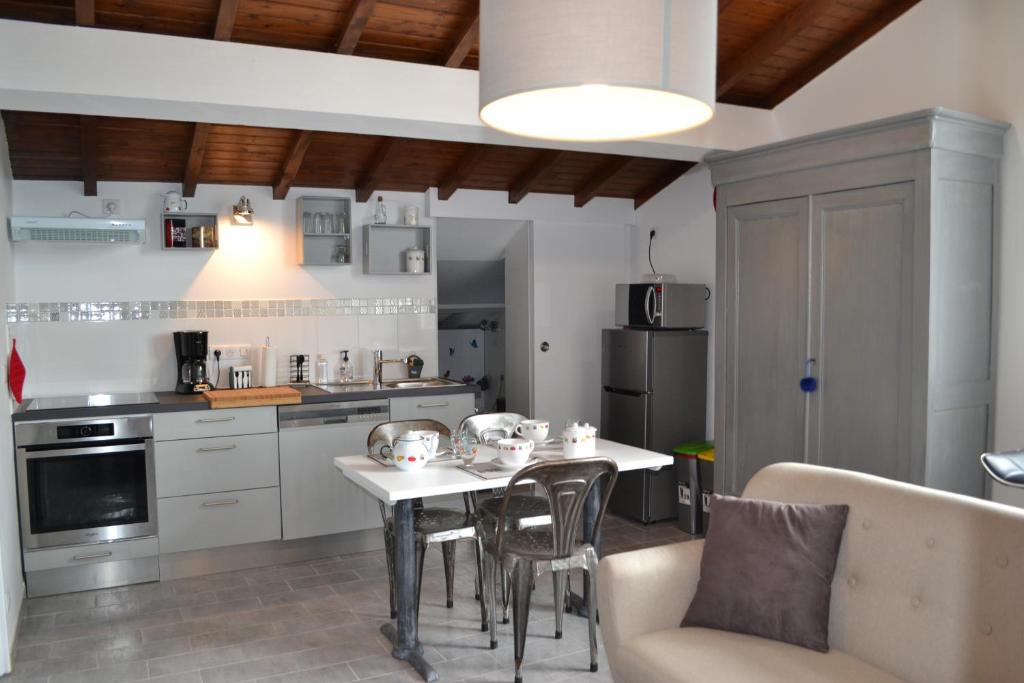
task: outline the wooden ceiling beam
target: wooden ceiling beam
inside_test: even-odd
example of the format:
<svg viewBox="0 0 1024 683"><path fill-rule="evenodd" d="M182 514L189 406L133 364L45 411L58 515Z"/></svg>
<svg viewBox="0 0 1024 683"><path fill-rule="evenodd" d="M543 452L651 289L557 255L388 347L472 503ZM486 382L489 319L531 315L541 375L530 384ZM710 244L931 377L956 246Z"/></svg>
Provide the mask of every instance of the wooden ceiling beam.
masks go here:
<svg viewBox="0 0 1024 683"><path fill-rule="evenodd" d="M508 201L512 204L516 204L532 191L544 174L560 161L566 153L560 150L545 150L536 162L535 162L516 178L508 192Z"/></svg>
<svg viewBox="0 0 1024 683"><path fill-rule="evenodd" d="M97 187L97 158L98 154L97 133L97 117L81 115L79 119L82 175L84 196L97 196L98 192Z"/></svg>
<svg viewBox="0 0 1024 683"><path fill-rule="evenodd" d="M189 154L186 164L185 174L182 182L183 188L182 193L184 197L194 197L202 169L211 124L205 123L196 123L194 127Z"/></svg>
<svg viewBox="0 0 1024 683"><path fill-rule="evenodd" d="M220 0L216 21L214 36L214 40L230 41L235 23L238 5L238 0Z"/></svg>
<svg viewBox="0 0 1024 683"><path fill-rule="evenodd" d="M279 175L273 189L273 199L278 200L285 199L291 186L301 167L304 158L312 140L313 132L306 130L298 132L287 153Z"/></svg>
<svg viewBox="0 0 1024 683"><path fill-rule="evenodd" d="M724 12L728 8L730 4L732 4L733 0L718 0L718 13L720 14Z"/></svg>
<svg viewBox="0 0 1024 683"><path fill-rule="evenodd" d="M685 161L674 161L665 171L652 180L649 184L642 188L634 198L634 209L638 209L645 203L662 191L669 185L694 166L697 162Z"/></svg>
<svg viewBox="0 0 1024 683"><path fill-rule="evenodd" d="M865 23L833 45L807 65L785 80L760 104L767 108L773 108L789 97L823 72L899 17L921 0L894 0L881 8Z"/></svg>
<svg viewBox="0 0 1024 683"><path fill-rule="evenodd" d="M356 188L356 201L362 203L367 202L375 191L383 171L391 159L398 155L400 138L386 137L383 141L364 172Z"/></svg>
<svg viewBox="0 0 1024 683"><path fill-rule="evenodd" d="M486 155L488 147L483 145L474 144L465 152L448 172L438 187L438 197L442 200L447 200L463 185Z"/></svg>
<svg viewBox="0 0 1024 683"><path fill-rule="evenodd" d="M339 37L336 49L337 54L353 54L363 31L373 10L377 0L353 0L352 7Z"/></svg>
<svg viewBox="0 0 1024 683"><path fill-rule="evenodd" d="M787 14L737 57L720 69L718 76L717 97L720 98L730 91L756 68L773 55L799 33L811 24L820 16L836 6L839 0L805 0Z"/></svg>
<svg viewBox="0 0 1024 683"><path fill-rule="evenodd" d="M95 0L75 0L75 21L77 26L96 26L95 13Z"/></svg>
<svg viewBox="0 0 1024 683"><path fill-rule="evenodd" d="M633 157L617 156L604 164L587 178L578 190L574 194L574 205L578 208L584 206L599 194L602 190L617 174L623 170L633 161Z"/></svg>
<svg viewBox="0 0 1024 683"><path fill-rule="evenodd" d="M444 67L459 68L471 50L477 42L479 38L479 27L480 17L478 11L471 22L466 26L445 57L444 63Z"/></svg>

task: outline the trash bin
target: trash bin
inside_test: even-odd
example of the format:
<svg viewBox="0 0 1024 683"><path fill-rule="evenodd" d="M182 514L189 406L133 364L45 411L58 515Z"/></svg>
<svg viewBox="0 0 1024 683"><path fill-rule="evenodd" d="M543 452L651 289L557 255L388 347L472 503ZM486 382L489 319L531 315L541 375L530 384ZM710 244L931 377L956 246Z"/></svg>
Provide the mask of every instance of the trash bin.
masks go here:
<svg viewBox="0 0 1024 683"><path fill-rule="evenodd" d="M681 530L694 535L700 535L706 532L708 520L708 503L713 485L714 447L711 441L696 441L679 445L673 449L676 455L675 470L678 493L678 525Z"/></svg>

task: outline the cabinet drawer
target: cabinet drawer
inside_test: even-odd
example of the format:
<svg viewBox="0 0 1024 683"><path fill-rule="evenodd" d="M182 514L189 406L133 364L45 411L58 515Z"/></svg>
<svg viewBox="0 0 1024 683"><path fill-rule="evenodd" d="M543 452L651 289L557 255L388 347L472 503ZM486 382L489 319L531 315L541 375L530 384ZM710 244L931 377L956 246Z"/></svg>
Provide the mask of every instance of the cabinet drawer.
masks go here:
<svg viewBox="0 0 1024 683"><path fill-rule="evenodd" d="M161 553L166 553L281 539L279 488L273 487L253 490L158 499L158 521Z"/></svg>
<svg viewBox="0 0 1024 683"><path fill-rule="evenodd" d="M158 498L277 486L279 482L278 451L278 439L275 433L241 436L217 437L161 442L155 444L156 486Z"/></svg>
<svg viewBox="0 0 1024 683"><path fill-rule="evenodd" d="M277 428L276 406L248 408L159 413L154 415L154 440L162 441L276 432Z"/></svg>
<svg viewBox="0 0 1024 683"><path fill-rule="evenodd" d="M30 572L106 562L110 562L157 556L159 552L157 537L143 538L90 545L48 549L24 552L25 571Z"/></svg>
<svg viewBox="0 0 1024 683"><path fill-rule="evenodd" d="M390 399L391 420L424 419L433 419L439 421L448 426L450 430L455 431L462 420L475 412L475 404L474 395L470 393L462 394L430 395L394 398Z"/></svg>

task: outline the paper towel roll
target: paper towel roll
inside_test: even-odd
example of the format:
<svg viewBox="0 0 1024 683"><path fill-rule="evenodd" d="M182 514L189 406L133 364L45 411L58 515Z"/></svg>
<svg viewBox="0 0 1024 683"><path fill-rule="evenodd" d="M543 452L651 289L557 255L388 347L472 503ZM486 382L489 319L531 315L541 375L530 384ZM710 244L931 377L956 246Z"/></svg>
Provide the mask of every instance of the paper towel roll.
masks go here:
<svg viewBox="0 0 1024 683"><path fill-rule="evenodd" d="M267 344L260 346L260 358L259 362L260 374L260 381L264 387L272 387L277 385L277 352L275 347L271 346L268 337Z"/></svg>

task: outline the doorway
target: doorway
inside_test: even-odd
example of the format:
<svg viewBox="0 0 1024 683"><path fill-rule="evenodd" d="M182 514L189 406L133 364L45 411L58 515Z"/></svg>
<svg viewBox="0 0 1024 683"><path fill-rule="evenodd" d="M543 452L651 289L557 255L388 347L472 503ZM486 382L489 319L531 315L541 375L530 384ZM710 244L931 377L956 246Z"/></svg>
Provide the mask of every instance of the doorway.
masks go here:
<svg viewBox="0 0 1024 683"><path fill-rule="evenodd" d="M439 373L442 377L475 385L481 389L476 404L480 412L502 412L507 410L529 414L529 404L524 405L518 397L529 394L529 372L516 371L510 376L507 341L509 314L517 320L530 318L507 310L508 299L528 301L528 292L508 291L509 283L517 289L528 284L528 278L513 277L511 283L506 280L508 248L518 234L526 234L527 223L514 220L439 218L437 222L438 351ZM517 348L512 350L513 355L522 352ZM528 341L523 350L529 351Z"/></svg>

